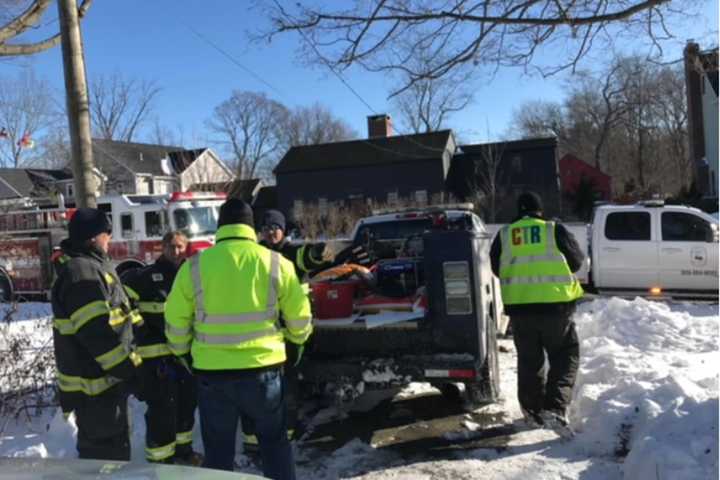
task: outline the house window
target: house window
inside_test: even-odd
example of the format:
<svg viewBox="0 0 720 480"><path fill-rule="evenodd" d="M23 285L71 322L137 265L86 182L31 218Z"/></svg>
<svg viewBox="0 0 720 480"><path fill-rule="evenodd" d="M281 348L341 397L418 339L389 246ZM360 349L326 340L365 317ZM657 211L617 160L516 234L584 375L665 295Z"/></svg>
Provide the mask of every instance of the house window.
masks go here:
<svg viewBox="0 0 720 480"><path fill-rule="evenodd" d="M123 213L121 216L121 232L122 238L133 238L133 217L132 213Z"/></svg>
<svg viewBox="0 0 720 480"><path fill-rule="evenodd" d="M295 200L293 206L293 210L294 216L301 216L303 213L303 201L301 200Z"/></svg>
<svg viewBox="0 0 720 480"><path fill-rule="evenodd" d="M164 229L163 224L163 219L162 215L160 211L150 211L145 213L145 221L146 237L162 237Z"/></svg>
<svg viewBox="0 0 720 480"><path fill-rule="evenodd" d="M319 198L318 201L318 207L319 213L324 215L327 214L328 207L328 203L326 198Z"/></svg>
<svg viewBox="0 0 720 480"><path fill-rule="evenodd" d="M399 196L397 191L393 191L395 192L388 192L387 197L387 201L388 205L393 206L397 205L399 200Z"/></svg>
<svg viewBox="0 0 720 480"><path fill-rule="evenodd" d="M427 203L427 191L425 190L419 190L414 192L416 193L414 194L416 203L420 205L426 205Z"/></svg>

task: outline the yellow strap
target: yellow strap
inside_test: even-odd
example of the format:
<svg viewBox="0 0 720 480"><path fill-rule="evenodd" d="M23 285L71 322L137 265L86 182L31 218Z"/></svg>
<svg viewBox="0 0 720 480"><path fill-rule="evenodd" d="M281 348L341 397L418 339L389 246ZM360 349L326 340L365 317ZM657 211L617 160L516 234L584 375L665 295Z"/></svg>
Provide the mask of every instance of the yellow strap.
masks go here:
<svg viewBox="0 0 720 480"><path fill-rule="evenodd" d="M137 367L141 365L143 361L142 358L137 352L133 351L134 352L130 352L129 357L130 361L132 362L135 367Z"/></svg>

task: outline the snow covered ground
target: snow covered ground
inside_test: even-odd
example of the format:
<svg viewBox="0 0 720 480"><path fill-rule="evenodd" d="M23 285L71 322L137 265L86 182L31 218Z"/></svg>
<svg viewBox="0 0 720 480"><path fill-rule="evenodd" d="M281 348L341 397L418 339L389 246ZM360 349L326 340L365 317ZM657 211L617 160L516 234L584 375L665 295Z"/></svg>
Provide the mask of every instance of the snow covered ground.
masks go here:
<svg viewBox="0 0 720 480"><path fill-rule="evenodd" d="M454 431L444 433L444 440L453 446L441 452L387 448L377 442L353 438L353 431L345 432L350 440L332 451L323 451L302 442L297 447L300 478L425 479L468 479L472 478L517 479L521 478L605 480L624 479L718 479L718 338L720 321L717 304L666 303L610 298L580 304L576 318L581 345L581 367L570 417L578 435L568 442L545 430L526 430L521 427L519 407L515 398L516 362L512 340L501 340L500 361L504 401L466 416ZM74 457L74 427L55 412L47 412L32 420L10 421L0 436L0 456ZM23 304L10 327L33 336L39 346L50 336L47 304ZM142 461L144 428L142 404L131 399L133 457ZM426 384L414 384L395 398L408 398L437 393ZM332 408L320 411L310 423L316 427L335 420L342 415ZM429 421L410 421L405 431L427 428ZM258 473L240 452L237 461L247 472ZM199 432L195 432L196 446L201 447ZM481 427L479 418L490 419ZM497 436L486 434L496 430Z"/></svg>

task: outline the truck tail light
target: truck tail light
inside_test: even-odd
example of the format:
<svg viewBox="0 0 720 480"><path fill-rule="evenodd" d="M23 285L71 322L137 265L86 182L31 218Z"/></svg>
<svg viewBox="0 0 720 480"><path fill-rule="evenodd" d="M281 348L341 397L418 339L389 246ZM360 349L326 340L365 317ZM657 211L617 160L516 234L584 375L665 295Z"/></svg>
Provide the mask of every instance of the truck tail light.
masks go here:
<svg viewBox="0 0 720 480"><path fill-rule="evenodd" d="M474 379L476 376L476 372L472 369L426 369L424 373L426 378L457 378Z"/></svg>
<svg viewBox="0 0 720 480"><path fill-rule="evenodd" d="M468 262L464 261L458 262L444 262L443 267L444 286L446 301L446 314L451 315L468 314L472 313L471 281L470 276L470 268Z"/></svg>

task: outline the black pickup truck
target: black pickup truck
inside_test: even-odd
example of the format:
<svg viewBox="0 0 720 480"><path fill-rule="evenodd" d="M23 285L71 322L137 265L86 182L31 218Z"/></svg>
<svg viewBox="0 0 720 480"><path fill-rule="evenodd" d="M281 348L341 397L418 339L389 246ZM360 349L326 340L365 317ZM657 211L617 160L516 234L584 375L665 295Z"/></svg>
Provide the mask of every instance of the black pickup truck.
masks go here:
<svg viewBox="0 0 720 480"><path fill-rule="evenodd" d="M445 207L431 207L375 215L359 221L353 233L352 243L365 245L374 261L375 284L369 291L401 296L406 293L423 295L422 306L407 312L357 313L347 319L314 319L314 332L301 365L302 384L335 396L340 403L350 401L366 390L391 388L415 382L430 382L444 392L460 393L469 409L496 401L499 394L499 378L496 335L502 308L499 292L490 267L489 250L492 238L479 218L470 210ZM401 272L393 273L400 266Z"/></svg>

